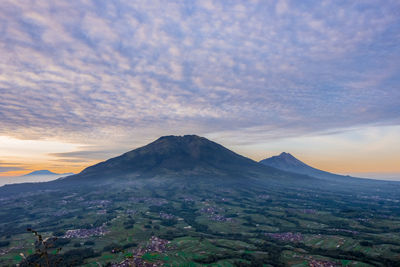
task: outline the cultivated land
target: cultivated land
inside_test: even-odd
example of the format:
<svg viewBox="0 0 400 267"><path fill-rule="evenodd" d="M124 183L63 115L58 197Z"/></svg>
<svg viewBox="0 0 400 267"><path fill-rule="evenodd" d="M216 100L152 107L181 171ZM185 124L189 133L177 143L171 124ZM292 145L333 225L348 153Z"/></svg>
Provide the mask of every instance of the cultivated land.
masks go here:
<svg viewBox="0 0 400 267"><path fill-rule="evenodd" d="M251 173L256 179L235 175L205 176L202 171L196 170L189 175L173 176L183 172L174 165L174 171L157 175L136 176L124 179L113 177L97 184L83 183L59 186L41 186L32 191L16 194L10 194L16 187L9 187L0 192L0 266L41 264L46 267L46 261L61 266L81 265L86 266L298 266L400 266L400 186L396 183L368 181L330 182L292 174L276 172L272 174L260 175L264 170L260 169ZM27 227L35 230L44 237L58 237L47 240L49 257L40 256L36 251L41 245Z"/></svg>

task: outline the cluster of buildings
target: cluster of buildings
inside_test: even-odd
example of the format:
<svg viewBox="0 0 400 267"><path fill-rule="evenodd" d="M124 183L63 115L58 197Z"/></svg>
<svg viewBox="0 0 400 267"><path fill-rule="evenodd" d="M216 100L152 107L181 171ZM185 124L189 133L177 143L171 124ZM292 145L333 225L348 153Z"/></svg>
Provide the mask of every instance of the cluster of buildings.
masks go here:
<svg viewBox="0 0 400 267"><path fill-rule="evenodd" d="M218 208L210 206L207 206L202 208L201 209L200 211L203 213L210 214L215 214L219 212L220 210L220 208Z"/></svg>
<svg viewBox="0 0 400 267"><path fill-rule="evenodd" d="M301 233L297 233L288 232L284 233L266 233L265 235L269 236L269 237L283 241L290 242L299 242L303 240L303 237Z"/></svg>
<svg viewBox="0 0 400 267"><path fill-rule="evenodd" d="M208 216L211 220L221 222L231 222L234 220L231 218L229 218L222 215L217 214L213 214L209 216Z"/></svg>
<svg viewBox="0 0 400 267"><path fill-rule="evenodd" d="M205 206L207 207L203 207L200 211L203 213L208 214L208 218L209 218L214 221L223 222L230 222L234 220L232 218L228 218L222 215L218 214L221 209L219 208L214 207L210 206Z"/></svg>
<svg viewBox="0 0 400 267"><path fill-rule="evenodd" d="M191 202L196 201L191 197L189 196L185 196L183 200L186 202Z"/></svg>
<svg viewBox="0 0 400 267"><path fill-rule="evenodd" d="M171 214L167 213L165 213L161 211L159 214L160 218L168 220L175 219L175 216Z"/></svg>
<svg viewBox="0 0 400 267"><path fill-rule="evenodd" d="M342 266L337 263L325 260L319 260L313 259L309 261L308 264L311 267L337 267Z"/></svg>
<svg viewBox="0 0 400 267"><path fill-rule="evenodd" d="M270 195L266 194L262 194L257 196L259 197L257 198L262 199L270 199Z"/></svg>
<svg viewBox="0 0 400 267"><path fill-rule="evenodd" d="M152 236L149 241L147 248L150 252L155 252L162 253L166 251L167 250L167 246L170 242L170 241L156 237L157 236Z"/></svg>
<svg viewBox="0 0 400 267"><path fill-rule="evenodd" d="M163 264L164 263L152 262L147 262L140 258L129 258L119 263L115 263L110 266L113 267L133 267L131 266L138 267L153 267L162 266Z"/></svg>
<svg viewBox="0 0 400 267"><path fill-rule="evenodd" d="M111 204L111 201L109 200L90 200L92 201L87 201L86 204L90 206L105 207Z"/></svg>
<svg viewBox="0 0 400 267"><path fill-rule="evenodd" d="M67 230L64 236L62 237L67 238L87 238L93 236L99 236L104 235L109 232L105 229L104 225L99 227L88 229L81 229Z"/></svg>

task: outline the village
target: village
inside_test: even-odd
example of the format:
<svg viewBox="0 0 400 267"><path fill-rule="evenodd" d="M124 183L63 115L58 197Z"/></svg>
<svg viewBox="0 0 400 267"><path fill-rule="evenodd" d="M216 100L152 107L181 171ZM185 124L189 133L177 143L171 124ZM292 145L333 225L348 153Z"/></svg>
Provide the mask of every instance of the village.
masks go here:
<svg viewBox="0 0 400 267"><path fill-rule="evenodd" d="M155 262L150 262L146 261L141 257L147 253L165 253L167 250L173 248L169 246L170 241L156 237L157 236L152 236L145 246L138 247L132 250L133 255L130 257L119 263L113 264L110 266L115 267L128 267L132 266L141 267L152 267L161 266L165 264L157 261Z"/></svg>
<svg viewBox="0 0 400 267"><path fill-rule="evenodd" d="M93 236L101 236L107 234L108 232L105 228L104 224L103 226L98 227L90 229L81 229L67 230L63 238L87 238Z"/></svg>
<svg viewBox="0 0 400 267"><path fill-rule="evenodd" d="M200 211L205 214L207 214L207 217L214 221L221 222L232 222L233 220L232 218L228 218L224 216L219 214L220 211L222 211L221 208L217 208L212 206L205 206L207 207L203 207Z"/></svg>

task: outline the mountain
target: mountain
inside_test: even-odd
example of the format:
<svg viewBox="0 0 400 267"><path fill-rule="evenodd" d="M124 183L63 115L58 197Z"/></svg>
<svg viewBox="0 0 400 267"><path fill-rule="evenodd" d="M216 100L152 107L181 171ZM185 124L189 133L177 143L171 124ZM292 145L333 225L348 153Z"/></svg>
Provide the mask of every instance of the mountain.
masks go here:
<svg viewBox="0 0 400 267"><path fill-rule="evenodd" d="M52 172L48 170L38 170L36 171L32 171L32 172L25 175L23 176L29 176L44 175L59 175L56 173Z"/></svg>
<svg viewBox="0 0 400 267"><path fill-rule="evenodd" d="M187 135L183 136L164 136L145 146L133 150L89 167L77 174L42 183L29 183L0 186L0 195L11 195L23 192L50 190L78 190L84 187L89 188L105 186L128 187L136 183L141 183L151 187L160 184L181 185L189 183L193 186L195 184L214 188L232 186L246 187L251 185L258 186L275 186L281 184L296 186L311 184L310 180L318 183L318 180L305 175L294 174L261 164L238 154L208 139L194 135Z"/></svg>
<svg viewBox="0 0 400 267"><path fill-rule="evenodd" d="M68 180L93 178L127 176L131 177L144 176L186 176L242 177L259 176L261 175L279 173L276 169L265 166L250 159L242 156L220 145L205 138L194 135L186 135L184 136L164 136L147 145L123 154L119 156L86 168L81 173L67 178Z"/></svg>
<svg viewBox="0 0 400 267"><path fill-rule="evenodd" d="M52 172L48 170L36 170L38 171L34 171L25 175L22 176L40 176L45 175L62 176L73 175L73 173L60 173L62 174Z"/></svg>
<svg viewBox="0 0 400 267"><path fill-rule="evenodd" d="M347 180L351 177L347 176L339 175L317 169L306 164L299 160L289 153L283 152L280 155L271 157L260 161L261 165L262 164L285 171L294 173L307 175L313 177L321 179L338 180L347 179Z"/></svg>
<svg viewBox="0 0 400 267"><path fill-rule="evenodd" d="M75 174L73 173L55 173L48 170L38 170L21 176L3 177L0 180L0 187L4 186L5 185L17 185L15 184L21 185L25 183L29 183L30 184L34 183L39 184L43 184L50 181L53 181L60 178L70 176Z"/></svg>

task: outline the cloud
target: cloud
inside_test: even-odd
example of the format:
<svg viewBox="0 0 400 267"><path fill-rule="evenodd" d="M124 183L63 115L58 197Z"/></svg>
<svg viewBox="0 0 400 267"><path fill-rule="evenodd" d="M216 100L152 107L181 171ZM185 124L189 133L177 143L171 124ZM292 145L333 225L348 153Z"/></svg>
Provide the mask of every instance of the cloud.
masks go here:
<svg viewBox="0 0 400 267"><path fill-rule="evenodd" d="M4 173L9 172L16 171L27 170L23 167L22 167L20 163L12 163L0 162L0 173Z"/></svg>
<svg viewBox="0 0 400 267"><path fill-rule="evenodd" d="M0 166L0 173L4 172L8 172L15 171L25 170L24 168L18 167L4 167Z"/></svg>
<svg viewBox="0 0 400 267"><path fill-rule="evenodd" d="M298 135L338 129L356 125L400 124L400 93L398 89L400 65L398 41L400 18L396 12L400 7L398 1L370 1L366 3L327 1L304 2L292 1L280 1L275 5L260 1L233 2L131 1L106 2L100 1L41 1L33 6L6 0L0 3L0 52L2 58L0 66L0 135L34 139L53 137L68 141L98 145L100 141L118 144L133 142L132 137L149 139L163 134L192 132L207 134L247 132L266 138Z"/></svg>
<svg viewBox="0 0 400 267"><path fill-rule="evenodd" d="M113 151L115 152L108 150L107 151L101 150L79 150L81 151L77 151L58 153L50 153L49 155L53 157L60 158L59 161L66 162L81 162L86 160L91 159L101 160L106 158L109 157L115 156L121 153L121 151Z"/></svg>
<svg viewBox="0 0 400 267"><path fill-rule="evenodd" d="M279 0L276 5L275 10L278 15L281 15L288 11L288 5L286 1L284 0Z"/></svg>

